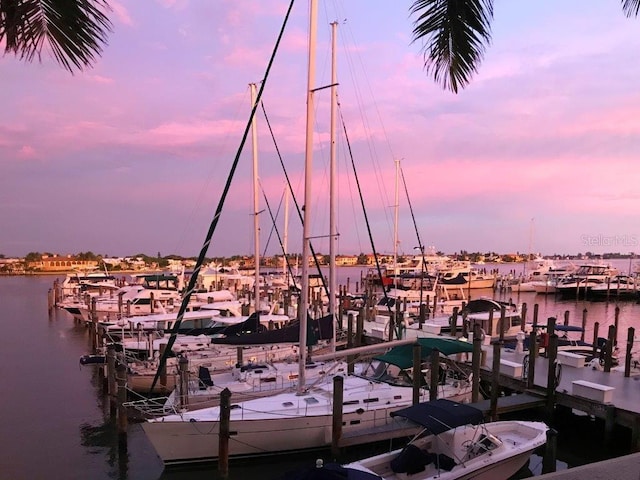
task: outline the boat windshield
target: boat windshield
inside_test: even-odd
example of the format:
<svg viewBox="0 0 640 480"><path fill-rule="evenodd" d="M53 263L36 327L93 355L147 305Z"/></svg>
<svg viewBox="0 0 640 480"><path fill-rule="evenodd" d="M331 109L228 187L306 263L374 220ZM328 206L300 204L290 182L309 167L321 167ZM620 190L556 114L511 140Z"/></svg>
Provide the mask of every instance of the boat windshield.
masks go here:
<svg viewBox="0 0 640 480"><path fill-rule="evenodd" d="M374 359L366 367L359 376L371 380L386 383L392 385L410 386L413 384L411 374L406 370L399 368L398 366Z"/></svg>

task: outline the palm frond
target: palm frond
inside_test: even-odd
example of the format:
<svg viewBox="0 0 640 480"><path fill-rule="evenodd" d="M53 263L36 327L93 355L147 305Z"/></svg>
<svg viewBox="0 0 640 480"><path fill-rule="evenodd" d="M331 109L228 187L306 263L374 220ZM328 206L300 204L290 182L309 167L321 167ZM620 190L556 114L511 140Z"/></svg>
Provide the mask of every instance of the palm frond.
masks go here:
<svg viewBox="0 0 640 480"><path fill-rule="evenodd" d="M418 16L414 23L413 42L420 40L424 42L422 48L426 71L433 76L436 82L455 93L468 84L473 74L477 71L487 46L491 42L490 26L493 16L493 0L415 0L410 9L410 13Z"/></svg>
<svg viewBox="0 0 640 480"><path fill-rule="evenodd" d="M102 52L102 47L107 44L107 34L111 31L112 25L105 12L109 10L108 0L0 0L0 40L6 39L5 53L12 53L26 61L41 60L42 48L47 45L56 61L71 72L91 66Z"/></svg>
<svg viewBox="0 0 640 480"><path fill-rule="evenodd" d="M624 13L629 17L638 16L640 9L640 0L622 0L622 4Z"/></svg>

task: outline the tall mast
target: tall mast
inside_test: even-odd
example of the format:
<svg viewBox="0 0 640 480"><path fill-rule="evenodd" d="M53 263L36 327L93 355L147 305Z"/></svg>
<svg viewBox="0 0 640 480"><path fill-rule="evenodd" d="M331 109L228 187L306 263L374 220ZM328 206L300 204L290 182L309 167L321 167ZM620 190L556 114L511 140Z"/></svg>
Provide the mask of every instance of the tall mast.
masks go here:
<svg viewBox="0 0 640 480"><path fill-rule="evenodd" d="M398 249L399 242L398 237L398 224L399 202L399 169L400 161L395 159L395 188L394 211L394 286L397 290L398 285L398 281L399 271L397 263Z"/></svg>
<svg viewBox="0 0 640 480"><path fill-rule="evenodd" d="M254 290L254 309L257 314L260 310L260 260L259 213L258 180L258 154L257 131L257 126L256 115L254 115L252 121L252 141L253 163L253 206L254 228L254 249L255 267ZM251 102L253 108L256 103L256 83L250 83L251 97Z"/></svg>
<svg viewBox="0 0 640 480"><path fill-rule="evenodd" d="M287 186L285 186L284 193L284 222L283 245L283 276L287 281L286 285L289 286L289 271L287 267L288 232L289 222L289 190Z"/></svg>
<svg viewBox="0 0 640 480"><path fill-rule="evenodd" d="M331 23L332 30L332 68L331 91L331 118L330 133L331 137L330 150L330 251L329 274L329 311L333 318L333 334L331 342L331 347L334 352L335 347L337 320L337 304L336 299L337 287L336 264L336 244L338 232L336 226L336 203L335 199L336 191L336 144L337 102L337 77L336 44L337 22Z"/></svg>
<svg viewBox="0 0 640 480"><path fill-rule="evenodd" d="M309 283L308 279L309 269L311 222L311 201L313 138L312 132L313 126L313 88L315 80L315 50L317 34L317 0L310 0L308 75L306 115L305 176L305 184L302 249L301 291L300 296L299 319L300 332L299 339L299 367L298 394L303 394L305 383L305 368L307 356L307 319L309 303Z"/></svg>

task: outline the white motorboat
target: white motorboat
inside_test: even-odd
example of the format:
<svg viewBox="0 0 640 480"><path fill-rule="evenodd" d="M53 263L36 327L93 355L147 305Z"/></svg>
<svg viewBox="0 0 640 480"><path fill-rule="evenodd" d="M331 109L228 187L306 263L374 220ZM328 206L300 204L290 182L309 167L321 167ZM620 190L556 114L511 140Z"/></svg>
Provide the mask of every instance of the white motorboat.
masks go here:
<svg viewBox="0 0 640 480"><path fill-rule="evenodd" d="M614 276L618 273L618 270L607 264L585 264L578 267L576 271L559 279L556 285L556 291L565 298L575 298L581 296L588 296L592 288L601 284L605 284Z"/></svg>
<svg viewBox="0 0 640 480"><path fill-rule="evenodd" d="M326 448L331 444L333 415L333 382L328 382L308 388L302 394L289 392L247 401L233 402L230 413L231 434L228 455L232 458L282 454L296 451ZM394 410L411 404L413 400L412 375L413 356L412 344L395 347L386 354L376 357L361 375L348 375L344 377L343 401L343 436L366 431L372 427L389 426L397 422L388 415ZM165 465L215 461L218 455L220 407L212 407L151 419L141 425L143 430ZM471 394L471 380L460 371L450 373L439 371L438 396L468 402ZM445 355L472 351L472 345L466 342L442 338L418 339L422 347L422 358L427 359L434 348ZM426 401L431 395L425 384L420 390L420 401ZM368 436L362 434L359 443L370 441ZM401 420L399 426L415 427ZM398 431L398 437L407 435L406 430Z"/></svg>
<svg viewBox="0 0 640 480"><path fill-rule="evenodd" d="M625 275L616 275L605 282L592 287L589 293L590 299L595 300L634 300L638 298L638 283L636 278Z"/></svg>
<svg viewBox="0 0 640 480"><path fill-rule="evenodd" d="M502 421L483 424L483 413L474 407L441 399L434 401L416 405L391 413L396 417L402 417L423 427L423 431L403 448L348 464L344 468L366 472L381 480L411 479L416 480L438 479L443 480L457 480L464 479L487 480L506 479L511 477L526 464L534 450L546 443L547 426L544 422L521 421Z"/></svg>

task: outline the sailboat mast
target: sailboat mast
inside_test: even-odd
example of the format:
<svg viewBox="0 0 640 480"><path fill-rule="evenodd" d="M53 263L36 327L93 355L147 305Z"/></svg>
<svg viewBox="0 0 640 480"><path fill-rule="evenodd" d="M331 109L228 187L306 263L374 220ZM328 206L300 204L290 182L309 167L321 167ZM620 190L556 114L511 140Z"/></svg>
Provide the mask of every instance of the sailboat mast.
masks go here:
<svg viewBox="0 0 640 480"><path fill-rule="evenodd" d="M397 290L398 285L398 281L399 271L397 261L399 240L398 239L398 232L399 210L399 169L400 161L395 159L395 188L394 211L394 286Z"/></svg>
<svg viewBox="0 0 640 480"><path fill-rule="evenodd" d="M253 164L253 172L252 176L253 184L253 206L254 228L254 256L255 260L254 297L254 308L255 312L259 312L260 308L260 259L259 212L258 181L258 154L257 131L257 125L256 116L254 115L252 121L252 142ZM251 97L251 102L253 108L256 102L256 83L250 83Z"/></svg>
<svg viewBox="0 0 640 480"><path fill-rule="evenodd" d="M300 333L299 338L299 367L298 394L303 394L306 381L305 376L305 368L307 356L307 319L309 304L309 269L311 222L311 198L313 142L313 88L315 81L315 51L317 36L317 0L310 0L308 74L306 116L305 174L305 187L303 225L301 286L299 314Z"/></svg>
<svg viewBox="0 0 640 480"><path fill-rule="evenodd" d="M331 342L332 351L335 351L335 347L337 320L337 301L336 250L337 234L336 221L336 203L335 199L336 191L336 139L337 109L337 77L336 44L337 22L331 22L332 31L332 66L331 93L330 156L330 246L329 279L329 311L333 318L333 334Z"/></svg>
<svg viewBox="0 0 640 480"><path fill-rule="evenodd" d="M283 275L286 280L286 285L289 286L289 270L287 267L288 236L289 218L289 190L287 186L285 186L284 195L284 223L283 246Z"/></svg>

